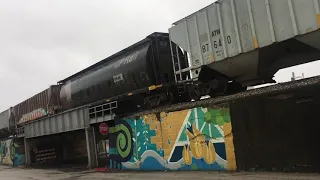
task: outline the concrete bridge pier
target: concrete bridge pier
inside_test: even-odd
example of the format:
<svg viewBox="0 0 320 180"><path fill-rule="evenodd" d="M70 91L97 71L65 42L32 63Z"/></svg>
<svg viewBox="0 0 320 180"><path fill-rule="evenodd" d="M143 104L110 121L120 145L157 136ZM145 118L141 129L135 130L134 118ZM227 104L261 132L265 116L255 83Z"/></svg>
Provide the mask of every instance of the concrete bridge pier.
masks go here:
<svg viewBox="0 0 320 180"><path fill-rule="evenodd" d="M88 160L88 168L92 169L93 168L98 166L97 153L95 144L95 136L94 127L87 127L86 129L85 127L86 142L87 146Z"/></svg>

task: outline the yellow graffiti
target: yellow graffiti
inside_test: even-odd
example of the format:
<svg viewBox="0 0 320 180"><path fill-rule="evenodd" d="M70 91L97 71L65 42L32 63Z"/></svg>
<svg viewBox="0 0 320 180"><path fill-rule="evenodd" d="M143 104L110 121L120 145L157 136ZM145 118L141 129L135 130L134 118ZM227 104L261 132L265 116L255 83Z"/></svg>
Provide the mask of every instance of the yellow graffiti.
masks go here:
<svg viewBox="0 0 320 180"><path fill-rule="evenodd" d="M186 130L186 133L189 139L190 143L190 147L193 157L197 159L201 159L203 156L203 150L204 144L201 143L205 141L205 139L204 135L202 135L200 131L197 130L195 126L192 126L192 128L193 134L188 131L190 130Z"/></svg>
<svg viewBox="0 0 320 180"><path fill-rule="evenodd" d="M225 142L226 147L227 165L227 169L230 170L235 170L237 169L236 162L235 150L233 142L232 126L231 123L226 123L224 124Z"/></svg>
<svg viewBox="0 0 320 180"><path fill-rule="evenodd" d="M184 146L183 153L183 158L186 165L191 165L192 163L192 158L190 152L190 146L188 146L188 150L186 146Z"/></svg>
<svg viewBox="0 0 320 180"><path fill-rule="evenodd" d="M183 152L183 158L186 164L189 165L192 163L192 158L190 154L190 150L192 154L192 156L196 159L200 159L204 158L207 164L212 164L215 162L216 156L215 149L212 143L210 141L209 145L207 145L205 137L205 135L200 132L196 127L194 124L192 127L193 134L187 129L185 132L189 139L190 145L189 143L188 150L185 146Z"/></svg>
<svg viewBox="0 0 320 180"><path fill-rule="evenodd" d="M215 149L213 145L214 144L210 142L208 145L205 145L204 151L203 155L204 153L204 159L207 164L213 164L215 162L216 158Z"/></svg>

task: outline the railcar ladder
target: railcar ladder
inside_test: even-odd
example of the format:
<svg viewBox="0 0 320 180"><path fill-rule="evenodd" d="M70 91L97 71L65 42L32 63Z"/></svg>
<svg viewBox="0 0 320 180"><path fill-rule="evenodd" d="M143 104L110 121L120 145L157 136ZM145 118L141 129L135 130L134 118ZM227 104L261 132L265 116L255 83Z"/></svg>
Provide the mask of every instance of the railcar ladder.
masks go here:
<svg viewBox="0 0 320 180"><path fill-rule="evenodd" d="M174 45L170 39L170 44L172 60L175 77L175 81L179 83L187 82L192 81L191 74L191 70L193 69L189 66L187 65L191 62L188 62L188 58L184 57L184 59L181 59L180 55L179 57L179 48L175 43ZM184 62L185 64L181 63ZM185 53L186 55L186 52Z"/></svg>

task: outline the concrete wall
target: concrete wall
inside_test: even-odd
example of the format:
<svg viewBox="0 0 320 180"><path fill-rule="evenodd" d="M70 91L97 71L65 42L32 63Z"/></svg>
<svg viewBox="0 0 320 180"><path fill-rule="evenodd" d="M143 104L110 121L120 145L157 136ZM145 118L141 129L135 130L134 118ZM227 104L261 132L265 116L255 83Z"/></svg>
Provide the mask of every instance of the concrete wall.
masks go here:
<svg viewBox="0 0 320 180"><path fill-rule="evenodd" d="M320 137L318 113L320 105L319 88L308 89L300 92L288 92L283 95L270 97L263 97L238 101L230 104L231 110L232 122L234 133L234 141L236 153L238 170L290 171L301 171L305 172L312 171L316 171L320 172L320 149L318 143L318 138Z"/></svg>
<svg viewBox="0 0 320 180"><path fill-rule="evenodd" d="M13 138L13 139L0 140L0 164L14 166L14 167L22 165L26 164L25 163L24 148L23 139L19 139Z"/></svg>
<svg viewBox="0 0 320 180"><path fill-rule="evenodd" d="M234 150L232 129L229 108L226 104L221 106L207 107L201 107L173 112L167 113L163 112L159 115L153 114L149 114L142 117L122 119L115 121L115 126L110 128L110 167L116 169L153 170L234 170L237 168Z"/></svg>

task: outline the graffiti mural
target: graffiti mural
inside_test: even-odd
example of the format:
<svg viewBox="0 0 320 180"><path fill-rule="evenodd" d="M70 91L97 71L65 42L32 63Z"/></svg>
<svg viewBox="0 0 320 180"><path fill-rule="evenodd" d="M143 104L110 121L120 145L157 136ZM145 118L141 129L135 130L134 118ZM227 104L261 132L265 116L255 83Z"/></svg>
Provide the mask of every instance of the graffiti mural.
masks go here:
<svg viewBox="0 0 320 180"><path fill-rule="evenodd" d="M116 120L115 125L114 127L110 127L109 130L109 140L110 138L109 150L110 156L109 154L110 162L110 166L111 168L120 169L122 168L122 162L126 162L130 160L132 156L133 152L133 146L132 129L128 122L123 120Z"/></svg>
<svg viewBox="0 0 320 180"><path fill-rule="evenodd" d="M20 120L19 119L19 123L24 123L30 121L46 116L48 114L46 110L42 108L38 108L40 109L37 109L27 114L24 114Z"/></svg>
<svg viewBox="0 0 320 180"><path fill-rule="evenodd" d="M19 148L20 145L13 139L10 139L6 140L0 141L0 164L14 166L24 165L24 151L23 154L18 151L20 151Z"/></svg>
<svg viewBox="0 0 320 180"><path fill-rule="evenodd" d="M110 129L110 148L113 149L110 153L113 165L111 168L122 169L149 170L235 170L236 166L230 113L227 105L211 107L202 107L167 113L164 112L159 115L153 114L146 115L137 119L124 119L116 122L115 127Z"/></svg>

